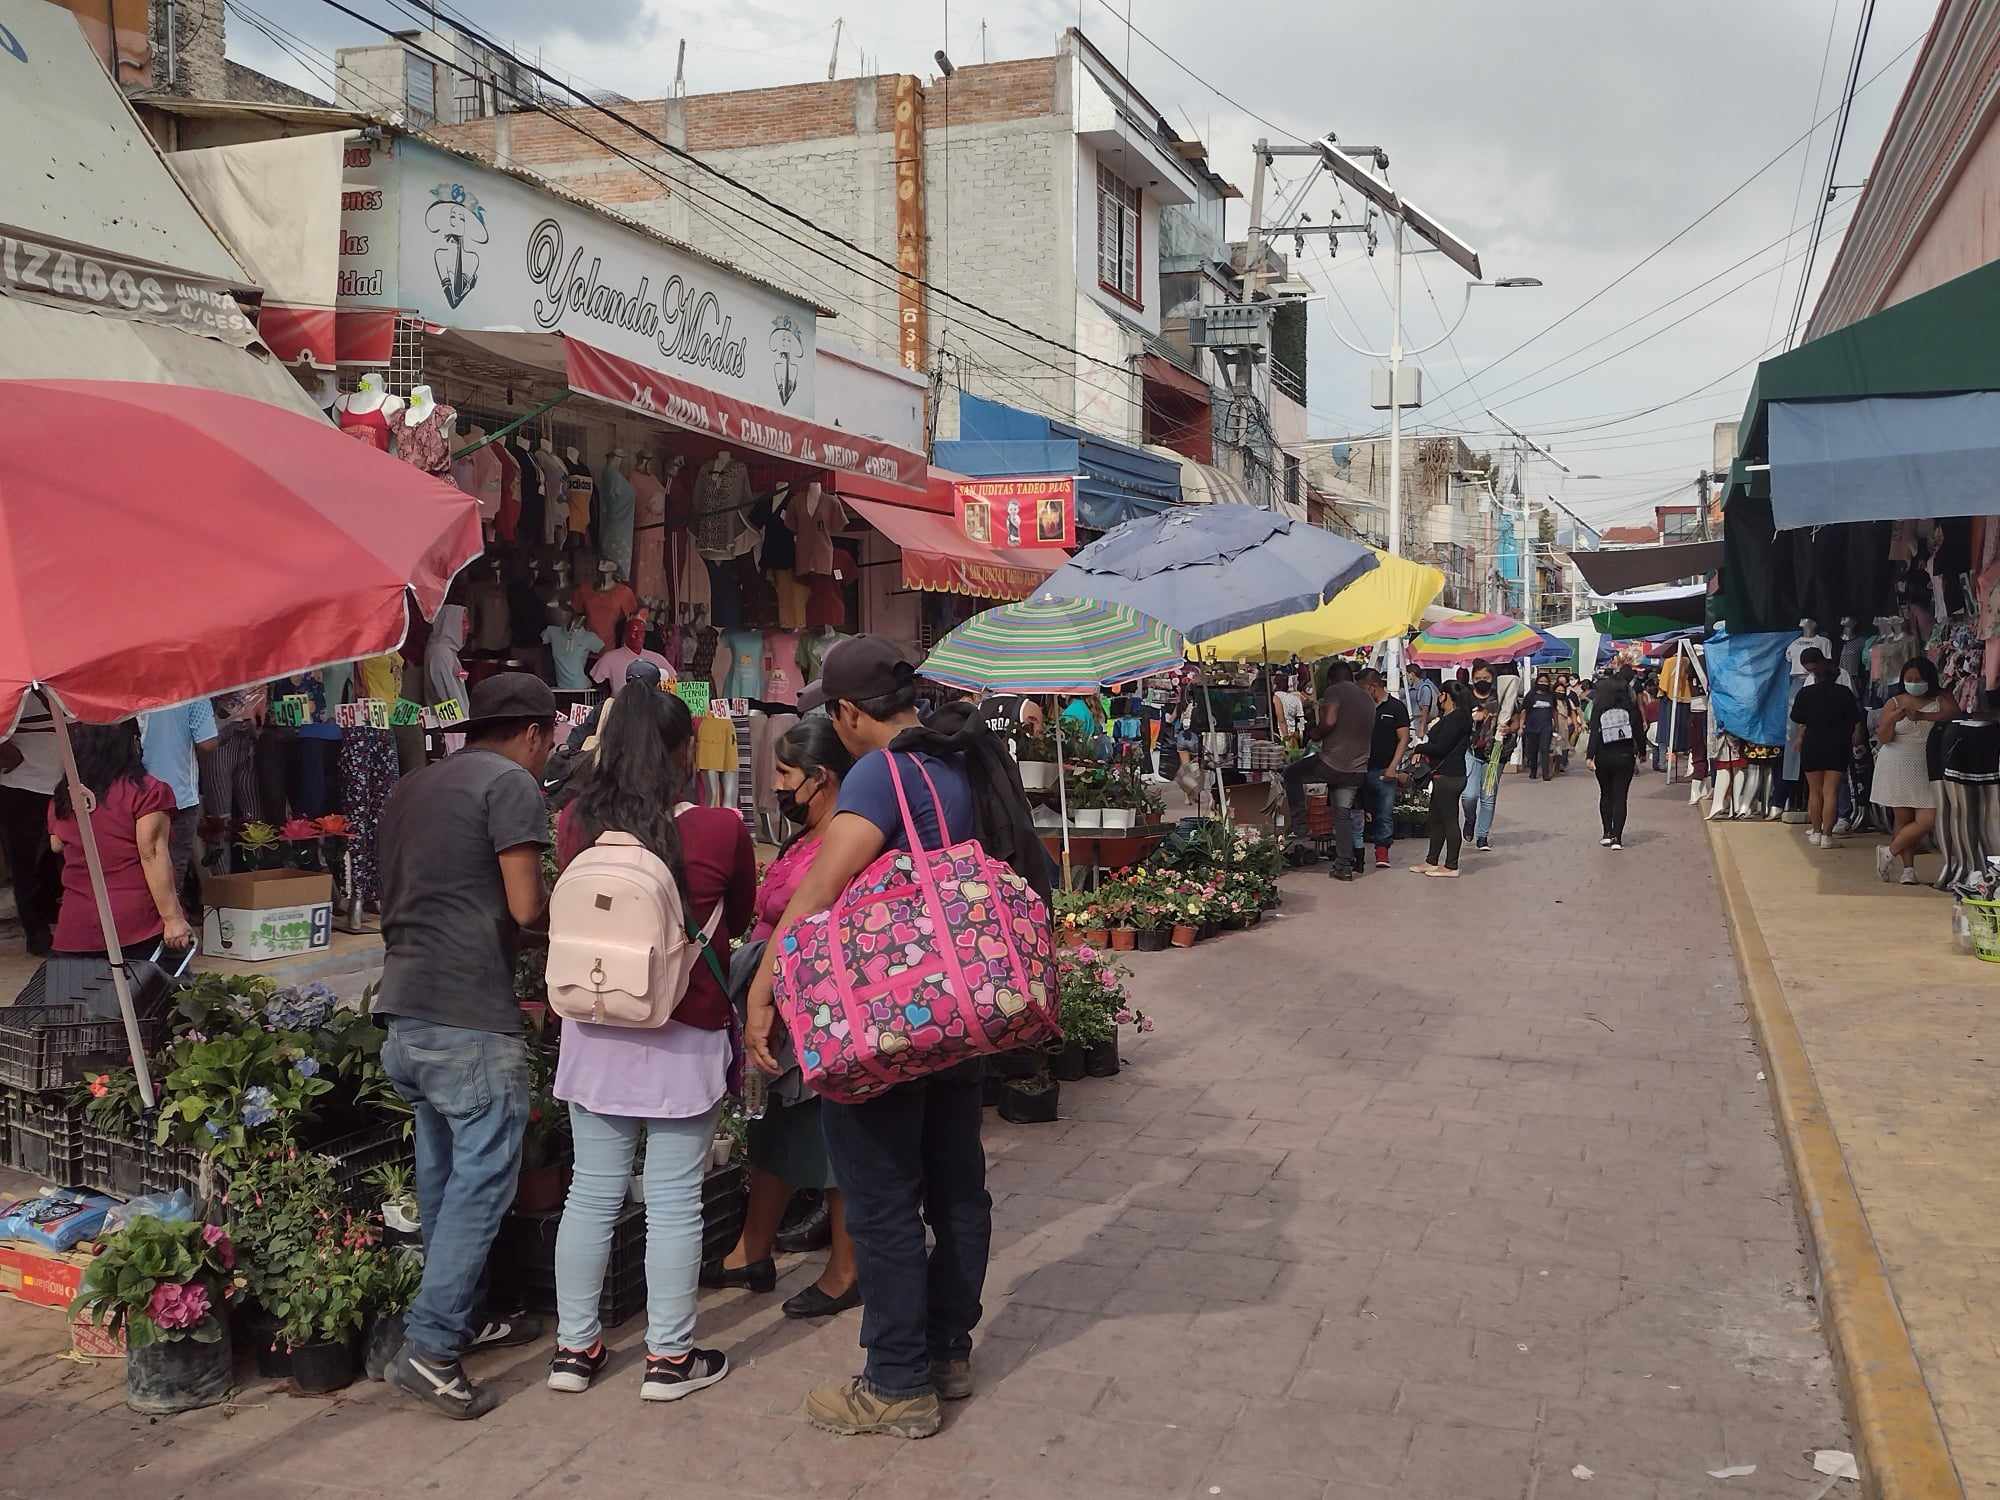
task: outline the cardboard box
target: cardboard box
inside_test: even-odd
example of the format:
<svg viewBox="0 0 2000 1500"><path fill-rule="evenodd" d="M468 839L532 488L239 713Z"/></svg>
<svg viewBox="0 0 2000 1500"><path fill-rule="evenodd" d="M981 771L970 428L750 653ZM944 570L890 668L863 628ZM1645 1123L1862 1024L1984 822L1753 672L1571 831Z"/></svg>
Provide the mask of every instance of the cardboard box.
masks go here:
<svg viewBox="0 0 2000 1500"><path fill-rule="evenodd" d="M205 956L251 962L261 962L325 949L330 945L332 928L331 875L299 871L268 871L204 877L202 881L204 912L202 948Z"/></svg>
<svg viewBox="0 0 2000 1500"><path fill-rule="evenodd" d="M78 1313L71 1321L71 1347L75 1353L98 1358L124 1358L128 1353L126 1331L121 1327L115 1334L98 1325L88 1311Z"/></svg>
<svg viewBox="0 0 2000 1500"><path fill-rule="evenodd" d="M32 1305L65 1309L79 1292L84 1271L95 1257L89 1253L78 1251L58 1252L30 1241L0 1239L0 1292Z"/></svg>

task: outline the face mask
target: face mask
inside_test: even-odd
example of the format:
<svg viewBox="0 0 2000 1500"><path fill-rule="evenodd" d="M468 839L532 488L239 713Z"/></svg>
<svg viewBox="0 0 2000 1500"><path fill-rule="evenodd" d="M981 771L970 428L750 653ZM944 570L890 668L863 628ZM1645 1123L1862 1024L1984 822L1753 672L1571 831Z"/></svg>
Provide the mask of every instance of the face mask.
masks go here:
<svg viewBox="0 0 2000 1500"><path fill-rule="evenodd" d="M1931 691L1927 683L1920 679L1918 680L1904 680L1902 684L1903 690L1908 695L1920 698L1928 696Z"/></svg>
<svg viewBox="0 0 2000 1500"><path fill-rule="evenodd" d="M780 814L788 821L803 825L809 817L811 804L817 794L818 787L802 783L799 787L778 789L775 800Z"/></svg>

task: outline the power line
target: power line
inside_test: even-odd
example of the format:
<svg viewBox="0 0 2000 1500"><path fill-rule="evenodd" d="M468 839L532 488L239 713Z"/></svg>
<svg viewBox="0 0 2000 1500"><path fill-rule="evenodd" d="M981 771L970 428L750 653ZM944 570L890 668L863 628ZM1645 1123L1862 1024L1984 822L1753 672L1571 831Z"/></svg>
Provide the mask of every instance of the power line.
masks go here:
<svg viewBox="0 0 2000 1500"><path fill-rule="evenodd" d="M1875 7L1875 0L1864 0L1839 110L1839 120L1829 149L1822 191L1815 218L1815 231L1809 243L1805 265L1802 272L1787 337L1787 346L1797 333L1802 319L1816 253L1833 188L1834 180L1856 92L1856 86Z"/></svg>
<svg viewBox="0 0 2000 1500"><path fill-rule="evenodd" d="M1832 1L1813 103L1808 117L1810 122L1818 116L1824 83L1841 6L1839 0ZM1798 207L1812 153L1809 147L1801 156L1792 206L1787 219L1787 249L1791 237L1798 232ZM1775 286L1771 309L1767 316L1766 341L1770 341L1775 325L1775 316L1785 287L1782 276Z"/></svg>

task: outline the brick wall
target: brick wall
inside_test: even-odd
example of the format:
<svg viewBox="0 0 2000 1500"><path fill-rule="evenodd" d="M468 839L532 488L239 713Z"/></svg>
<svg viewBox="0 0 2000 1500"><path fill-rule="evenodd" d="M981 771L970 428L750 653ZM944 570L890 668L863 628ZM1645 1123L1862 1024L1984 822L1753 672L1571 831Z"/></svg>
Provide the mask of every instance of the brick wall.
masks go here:
<svg viewBox="0 0 2000 1500"><path fill-rule="evenodd" d="M681 102L688 149L701 153L722 149L768 145L854 135L856 88L873 80L846 80L690 97Z"/></svg>

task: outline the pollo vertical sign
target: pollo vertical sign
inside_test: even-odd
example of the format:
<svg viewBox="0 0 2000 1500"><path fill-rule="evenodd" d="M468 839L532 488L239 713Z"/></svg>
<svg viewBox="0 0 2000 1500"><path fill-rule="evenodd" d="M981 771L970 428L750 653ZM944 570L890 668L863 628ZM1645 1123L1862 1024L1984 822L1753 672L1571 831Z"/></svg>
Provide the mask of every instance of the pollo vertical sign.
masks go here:
<svg viewBox="0 0 2000 1500"><path fill-rule="evenodd" d="M926 273L927 248L924 185L924 95L915 76L897 76L894 99L894 142L898 284L899 361L904 369L921 372L927 365L927 328L922 281Z"/></svg>

